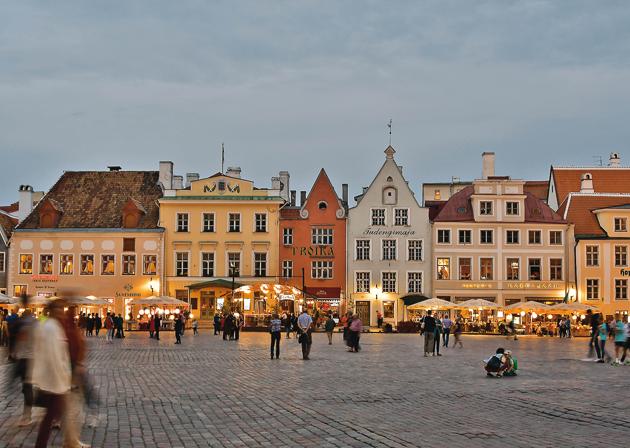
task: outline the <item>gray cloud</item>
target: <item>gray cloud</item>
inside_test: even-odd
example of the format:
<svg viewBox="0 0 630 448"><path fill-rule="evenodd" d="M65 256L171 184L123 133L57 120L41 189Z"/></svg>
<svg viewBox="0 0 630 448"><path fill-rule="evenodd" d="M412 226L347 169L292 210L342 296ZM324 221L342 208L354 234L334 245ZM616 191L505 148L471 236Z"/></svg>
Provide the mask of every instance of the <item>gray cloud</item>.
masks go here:
<svg viewBox="0 0 630 448"><path fill-rule="evenodd" d="M220 144L225 140L228 164L243 166L244 175L264 184L279 169L289 169L295 188L309 188L320 167L325 167L336 184L349 181L353 194L369 182L380 165L387 139L385 122L394 117L393 142L410 183L416 188L422 182L479 176L481 150L496 150L499 172L517 177L545 179L550 163L592 163L592 156L618 151L630 158L624 147L630 136L625 120L629 113L630 7L627 2L547 1L513 2L498 1L370 2L238 2L168 1L38 2L14 1L0 4L0 155L4 171L0 181L0 203L13 201L19 184L28 183L46 190L65 169L99 169L113 163L129 169L153 169L162 158L175 160L177 172L200 171L206 175L219 170Z"/></svg>

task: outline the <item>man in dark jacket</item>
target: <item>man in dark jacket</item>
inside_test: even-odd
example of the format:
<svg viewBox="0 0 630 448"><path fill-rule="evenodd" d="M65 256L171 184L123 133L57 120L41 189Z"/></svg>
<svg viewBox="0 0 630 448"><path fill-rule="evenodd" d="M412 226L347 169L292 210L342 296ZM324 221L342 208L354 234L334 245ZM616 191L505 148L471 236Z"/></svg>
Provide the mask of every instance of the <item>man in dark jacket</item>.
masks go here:
<svg viewBox="0 0 630 448"><path fill-rule="evenodd" d="M430 352L433 352L434 344L434 336L436 325L435 319L432 315L432 310L428 310L427 315L423 318L421 326L421 331L424 335L424 356L427 357Z"/></svg>
<svg viewBox="0 0 630 448"><path fill-rule="evenodd" d="M183 323L182 316L178 315L175 321L174 328L176 339L175 345L176 344L181 344L181 336L183 328Z"/></svg>
<svg viewBox="0 0 630 448"><path fill-rule="evenodd" d="M154 316L155 334L155 339L159 341L160 339L159 334L160 336L160 332L162 321L162 319L160 315L156 312Z"/></svg>

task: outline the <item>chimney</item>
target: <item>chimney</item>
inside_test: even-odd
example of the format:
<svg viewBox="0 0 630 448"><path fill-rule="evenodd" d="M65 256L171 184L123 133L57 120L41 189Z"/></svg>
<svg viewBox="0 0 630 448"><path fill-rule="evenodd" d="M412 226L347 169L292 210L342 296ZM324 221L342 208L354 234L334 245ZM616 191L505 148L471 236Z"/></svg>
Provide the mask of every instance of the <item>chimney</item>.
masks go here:
<svg viewBox="0 0 630 448"><path fill-rule="evenodd" d="M19 190L19 200L18 219L20 223L32 212L33 208L33 190L32 186L28 185L20 185Z"/></svg>
<svg viewBox="0 0 630 448"><path fill-rule="evenodd" d="M621 162L620 155L619 153L611 153L609 159L608 167L614 167L616 168L621 166Z"/></svg>
<svg viewBox="0 0 630 448"><path fill-rule="evenodd" d="M173 161L159 161L159 182L162 186L163 190L169 190L173 189Z"/></svg>
<svg viewBox="0 0 630 448"><path fill-rule="evenodd" d="M226 173L224 173L228 176L237 178L241 178L241 168L239 167L228 167Z"/></svg>
<svg viewBox="0 0 630 448"><path fill-rule="evenodd" d="M173 176L172 188L176 190L180 190L183 189L183 176L179 175L174 175L176 176Z"/></svg>
<svg viewBox="0 0 630 448"><path fill-rule="evenodd" d="M307 196L307 192L305 191L300 191L300 206L304 206L304 205L306 201Z"/></svg>
<svg viewBox="0 0 630 448"><path fill-rule="evenodd" d="M192 182L199 180L199 173L186 173L186 186L188 187L190 186Z"/></svg>
<svg viewBox="0 0 630 448"><path fill-rule="evenodd" d="M121 166L109 166L107 167L110 172L118 172L122 170Z"/></svg>
<svg viewBox="0 0 630 448"><path fill-rule="evenodd" d="M482 178L487 179L495 175L495 152L482 152Z"/></svg>
<svg viewBox="0 0 630 448"><path fill-rule="evenodd" d="M349 184L345 183L343 184L342 185L342 200L344 203L344 204L348 205L348 199L349 201L348 192L348 185Z"/></svg>
<svg viewBox="0 0 630 448"><path fill-rule="evenodd" d="M581 184L580 193L594 193L594 191L592 177L591 173L584 173L581 177Z"/></svg>
<svg viewBox="0 0 630 448"><path fill-rule="evenodd" d="M291 190L290 193L290 204L291 206L295 206L296 204L296 190Z"/></svg>
<svg viewBox="0 0 630 448"><path fill-rule="evenodd" d="M280 171L279 173L280 187L280 195L285 201L289 201L290 197L290 193L289 186L290 176L288 171Z"/></svg>

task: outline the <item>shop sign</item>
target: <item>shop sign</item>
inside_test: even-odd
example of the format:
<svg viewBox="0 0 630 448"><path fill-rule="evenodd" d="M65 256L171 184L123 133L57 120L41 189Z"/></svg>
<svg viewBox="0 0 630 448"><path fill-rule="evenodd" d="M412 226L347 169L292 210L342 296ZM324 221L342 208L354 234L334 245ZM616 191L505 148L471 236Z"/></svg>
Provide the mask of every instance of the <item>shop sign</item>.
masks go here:
<svg viewBox="0 0 630 448"><path fill-rule="evenodd" d="M41 274L36 274L31 276L31 280L34 282L58 282L59 278L57 275Z"/></svg>
<svg viewBox="0 0 630 448"><path fill-rule="evenodd" d="M141 297L140 293L132 292L131 292L133 289L133 285L129 283L125 285L124 284L123 290L124 288L126 292L115 291L115 296L117 297L123 297L128 298Z"/></svg>
<svg viewBox="0 0 630 448"><path fill-rule="evenodd" d="M494 287L494 283L464 283L463 282L462 287L468 289L490 289Z"/></svg>
<svg viewBox="0 0 630 448"><path fill-rule="evenodd" d="M414 236L416 233L416 231L411 229L385 229L369 227L363 231L363 236L381 236L385 237L400 236Z"/></svg>
<svg viewBox="0 0 630 448"><path fill-rule="evenodd" d="M280 301L291 301L295 300L295 296L292 294L280 294L277 296Z"/></svg>
<svg viewBox="0 0 630 448"><path fill-rule="evenodd" d="M544 282L506 282L506 289L564 289L564 285L562 283Z"/></svg>
<svg viewBox="0 0 630 448"><path fill-rule="evenodd" d="M334 251L332 246L311 246L307 247L292 247L293 256L300 255L300 256L319 257L334 257Z"/></svg>

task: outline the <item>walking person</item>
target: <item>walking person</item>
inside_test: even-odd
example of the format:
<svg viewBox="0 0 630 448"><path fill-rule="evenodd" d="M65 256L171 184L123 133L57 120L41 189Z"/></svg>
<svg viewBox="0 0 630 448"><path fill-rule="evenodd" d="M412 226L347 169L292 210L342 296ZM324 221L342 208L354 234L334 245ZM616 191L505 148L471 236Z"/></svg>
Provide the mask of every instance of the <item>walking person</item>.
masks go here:
<svg viewBox="0 0 630 448"><path fill-rule="evenodd" d="M609 330L608 324L604 320L600 315L599 322L600 324L598 329L599 333L600 351L600 358L596 361L599 363L605 363L606 359L610 359L610 357L606 351L605 348L607 337Z"/></svg>
<svg viewBox="0 0 630 448"><path fill-rule="evenodd" d="M422 321L421 326L421 334L424 334L424 357L427 357L429 353L433 351L434 341L435 324L435 319L432 315L432 310L428 310Z"/></svg>
<svg viewBox="0 0 630 448"><path fill-rule="evenodd" d="M361 348L360 345L360 341L361 333L363 329L363 325L361 319L356 313L352 317L352 321L349 327L350 336L349 336L351 343L351 347L350 351L355 353L359 352Z"/></svg>
<svg viewBox="0 0 630 448"><path fill-rule="evenodd" d="M591 332L589 342L589 358L593 358L593 351L595 350L598 359L602 359L601 358L600 346L598 342L599 332L599 314L594 314L592 310L588 309L587 312L587 321L591 328Z"/></svg>
<svg viewBox="0 0 630 448"><path fill-rule="evenodd" d="M175 318L174 328L176 339L176 340L175 344L181 344L181 336L183 328L183 323L182 316L178 315L176 319Z"/></svg>
<svg viewBox="0 0 630 448"><path fill-rule="evenodd" d="M343 339L346 343L347 345L348 339L348 332L349 322L351 319L352 312L347 312L342 317L340 321L343 331Z"/></svg>
<svg viewBox="0 0 630 448"><path fill-rule="evenodd" d="M463 329L462 323L461 322L461 318L457 318L453 327L453 332L455 340L453 348L457 347L458 343L460 346L460 348L464 348L461 340L461 336Z"/></svg>
<svg viewBox="0 0 630 448"><path fill-rule="evenodd" d="M454 322L450 319L449 314L445 314L442 320L442 343L443 347L448 348L449 341L450 337L451 328Z"/></svg>
<svg viewBox="0 0 630 448"><path fill-rule="evenodd" d="M377 326L379 329L382 328L383 320L383 315L381 311L379 309L377 312Z"/></svg>
<svg viewBox="0 0 630 448"><path fill-rule="evenodd" d="M150 339L154 337L155 329L155 319L154 315L151 315L148 325Z"/></svg>
<svg viewBox="0 0 630 448"><path fill-rule="evenodd" d="M158 341L160 340L160 332L162 321L161 317L157 312L154 316L155 339Z"/></svg>
<svg viewBox="0 0 630 448"><path fill-rule="evenodd" d="M94 325L95 333L97 338L102 327L102 323L100 315L97 313L95 314Z"/></svg>
<svg viewBox="0 0 630 448"><path fill-rule="evenodd" d="M274 358L274 346L275 348L275 353L276 359L279 359L280 351L280 343L282 326L282 322L279 318L277 313L274 313L270 322L269 330L270 334L270 354L272 361Z"/></svg>
<svg viewBox="0 0 630 448"><path fill-rule="evenodd" d="M193 319L192 326L193 331L193 335L195 336L199 334L198 331L198 321L197 319Z"/></svg>
<svg viewBox="0 0 630 448"><path fill-rule="evenodd" d="M27 426L32 423L31 416L31 412L33 404L32 370L33 364L34 343L35 333L37 326L37 322L29 309L26 309L21 316L19 327L17 331L14 358L16 361L16 373L19 377L22 383L22 391L24 399L23 412L18 426Z"/></svg>
<svg viewBox="0 0 630 448"><path fill-rule="evenodd" d="M109 343L113 343L114 331L114 321L112 315L108 312L106 317L105 319L106 337L106 341Z"/></svg>
<svg viewBox="0 0 630 448"><path fill-rule="evenodd" d="M615 315L614 327L615 355L615 360L613 365L617 366L621 364L620 358L621 358L620 354L623 354L624 349L626 341L626 327L621 319L621 315L617 312Z"/></svg>
<svg viewBox="0 0 630 448"><path fill-rule="evenodd" d="M39 389L39 399L45 405L46 413L40 424L35 447L40 448L46 448L49 438L53 420L60 420L65 411L65 402L66 396L70 390L72 374L68 343L62 323L64 316L63 306L58 299L49 304L49 315L47 319L39 324L35 335L34 346L33 385Z"/></svg>
<svg viewBox="0 0 630 448"><path fill-rule="evenodd" d="M336 323L333 317L332 313L329 313L328 317L325 323L325 329L328 339L329 346L330 345L332 345L333 333L335 326L336 328Z"/></svg>
<svg viewBox="0 0 630 448"><path fill-rule="evenodd" d="M630 361L626 361L626 356L627 352L630 348L630 321L628 321L625 326L626 338L625 345L624 345L622 357L620 361L621 364L630 365Z"/></svg>
<svg viewBox="0 0 630 448"><path fill-rule="evenodd" d="M231 314L227 314L224 319L223 330L223 340L231 340L232 338L232 334L233 330L232 328L233 318Z"/></svg>
<svg viewBox="0 0 630 448"><path fill-rule="evenodd" d="M239 340L240 336L240 332L242 328L244 325L244 319L241 313L235 313L234 320L234 340Z"/></svg>
<svg viewBox="0 0 630 448"><path fill-rule="evenodd" d="M286 338L289 339L292 327L291 322L291 316L290 314L284 313L282 318L282 322L284 326L286 333Z"/></svg>
<svg viewBox="0 0 630 448"><path fill-rule="evenodd" d="M312 344L312 337L311 333L313 324L313 321L311 317L305 308L297 319L297 324L298 330L300 334L298 340L301 343L302 349L303 360L309 360L309 357Z"/></svg>
<svg viewBox="0 0 630 448"><path fill-rule="evenodd" d="M220 334L220 328L221 318L218 313L215 313L213 319L214 334L215 336Z"/></svg>
<svg viewBox="0 0 630 448"><path fill-rule="evenodd" d="M434 343L432 353L433 356L435 356L437 351L437 356L442 356L439 351L440 349L441 335L443 330L442 325L442 321L438 318L436 318L435 321L434 339Z"/></svg>

